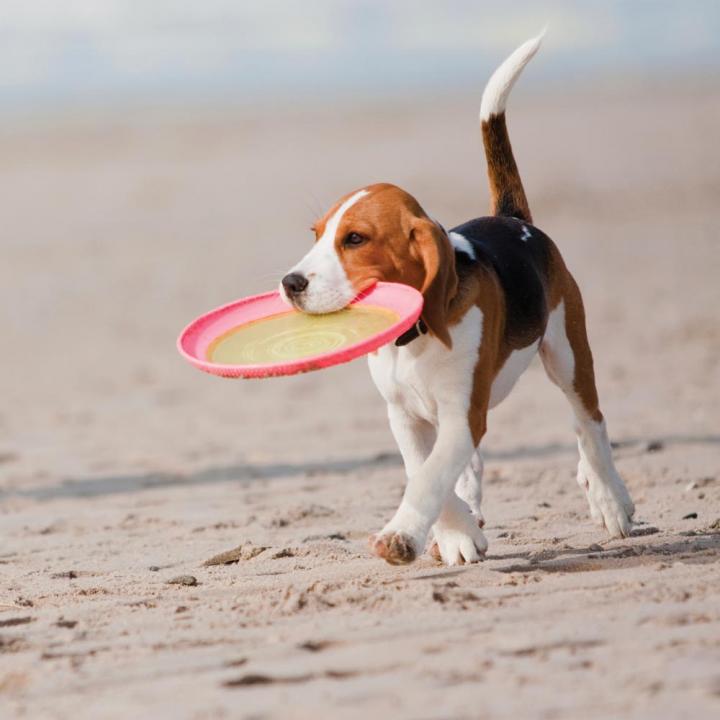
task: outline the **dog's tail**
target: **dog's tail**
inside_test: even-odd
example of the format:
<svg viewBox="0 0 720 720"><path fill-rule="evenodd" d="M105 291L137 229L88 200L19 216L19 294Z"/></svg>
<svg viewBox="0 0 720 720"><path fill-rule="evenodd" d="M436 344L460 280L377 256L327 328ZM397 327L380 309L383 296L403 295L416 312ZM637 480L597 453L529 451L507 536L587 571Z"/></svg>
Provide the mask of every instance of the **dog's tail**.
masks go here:
<svg viewBox="0 0 720 720"><path fill-rule="evenodd" d="M512 150L505 119L505 108L507 99L514 84L524 68L540 47L545 31L544 29L541 34L523 44L512 53L492 75L484 90L481 103L480 117L482 133L486 157L491 196L491 214L495 215L515 217L532 223L531 214Z"/></svg>

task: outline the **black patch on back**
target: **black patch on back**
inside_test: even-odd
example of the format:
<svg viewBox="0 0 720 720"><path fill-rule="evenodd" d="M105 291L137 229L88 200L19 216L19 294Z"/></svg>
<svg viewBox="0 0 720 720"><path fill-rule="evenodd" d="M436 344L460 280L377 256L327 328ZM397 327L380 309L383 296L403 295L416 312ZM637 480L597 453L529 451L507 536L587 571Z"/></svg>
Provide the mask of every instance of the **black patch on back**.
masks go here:
<svg viewBox="0 0 720 720"><path fill-rule="evenodd" d="M528 346L542 335L546 326L548 313L546 292L548 275L549 238L537 228L527 222L513 218L492 216L473 219L454 228L449 232L458 233L469 241L475 253L475 261L461 251L455 250L456 266L460 282L479 262L495 273L504 292L506 304L506 317L505 338L509 346L516 349ZM523 241L523 227L527 228L531 236Z"/></svg>

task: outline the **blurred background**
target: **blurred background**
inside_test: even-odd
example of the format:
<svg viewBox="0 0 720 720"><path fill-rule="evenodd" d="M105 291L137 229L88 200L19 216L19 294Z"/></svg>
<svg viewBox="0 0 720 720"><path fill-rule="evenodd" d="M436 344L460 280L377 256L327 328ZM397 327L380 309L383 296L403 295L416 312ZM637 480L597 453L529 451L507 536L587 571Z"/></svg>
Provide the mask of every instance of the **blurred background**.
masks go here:
<svg viewBox="0 0 720 720"><path fill-rule="evenodd" d="M536 70L536 79L583 83L600 78L647 80L690 73L712 77L720 62L720 5L712 0L607 0L536 2L519 0L501 8L482 0L452 0L440 4L429 0L316 0L309 2L286 0L209 0L202 2L151 0L141 3L118 0L72 0L68 2L6 0L0 12L0 102L5 110L44 112L142 104L252 104L260 101L305 102L314 99L333 100L478 88L488 67L522 39L549 25L550 33L543 61Z"/></svg>
<svg viewBox="0 0 720 720"><path fill-rule="evenodd" d="M714 228L719 184L720 4L711 0L681 2L625 0L491 3L482 1L232 0L122 2L118 0L4 1L0 7L0 191L2 198L0 285L3 341L0 413L0 474L6 495L78 479L144 478L232 467L311 457L319 459L394 450L381 407L362 362L303 377L235 384L203 376L182 363L173 346L178 331L198 313L241 296L271 288L311 242L310 225L339 195L380 179L402 184L448 227L486 211L487 195L476 116L482 89L493 68L521 42L549 25L543 50L527 70L510 101L511 134L537 223L558 242L585 291L605 408L616 436L700 431L710 423L706 380L716 368L718 257ZM563 401L536 379L503 409L487 442L510 448L526 443L524 429L539 443L567 437ZM560 419L539 429L518 410L529 403ZM647 412L649 401L670 404L685 399L680 418ZM663 360L652 385L644 359ZM666 381L681 366L685 382L679 389ZM521 432L508 437L502 419Z"/></svg>

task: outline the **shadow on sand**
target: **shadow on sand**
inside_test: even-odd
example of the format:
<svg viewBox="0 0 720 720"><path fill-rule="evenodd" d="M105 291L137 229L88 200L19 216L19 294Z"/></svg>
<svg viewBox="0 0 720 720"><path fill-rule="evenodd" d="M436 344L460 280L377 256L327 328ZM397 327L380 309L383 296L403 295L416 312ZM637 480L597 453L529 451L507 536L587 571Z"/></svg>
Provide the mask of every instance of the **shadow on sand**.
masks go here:
<svg viewBox="0 0 720 720"><path fill-rule="evenodd" d="M68 498L88 498L162 488L181 486L200 486L219 483L248 483L258 480L299 477L305 478L321 475L346 475L357 471L401 467L402 459L398 453L380 453L366 457L301 463L238 464L221 467L213 467L191 473L167 473L159 472L105 476L90 478L65 480L59 485L41 487L0 490L0 500L7 497L24 497L40 500L48 500ZM633 454L658 451L672 445L697 444L720 444L720 435L693 436L687 435L671 435L664 437L645 439L627 439L613 443L613 447L622 452ZM512 461L528 459L538 459L577 452L575 444L551 443L539 446L522 446L500 451L482 451L485 459L491 461Z"/></svg>
<svg viewBox="0 0 720 720"><path fill-rule="evenodd" d="M674 538L655 544L639 544L629 543L601 549L594 547L577 548L567 547L556 550L546 550L536 554L515 554L504 556L488 556L488 559L498 560L524 557L525 562L517 563L493 568L496 572L507 573L530 573L534 572L553 573L585 572L603 569L616 565L624 568L657 563L665 557L692 563L704 564L720 561L720 530L709 529L689 532L687 536Z"/></svg>

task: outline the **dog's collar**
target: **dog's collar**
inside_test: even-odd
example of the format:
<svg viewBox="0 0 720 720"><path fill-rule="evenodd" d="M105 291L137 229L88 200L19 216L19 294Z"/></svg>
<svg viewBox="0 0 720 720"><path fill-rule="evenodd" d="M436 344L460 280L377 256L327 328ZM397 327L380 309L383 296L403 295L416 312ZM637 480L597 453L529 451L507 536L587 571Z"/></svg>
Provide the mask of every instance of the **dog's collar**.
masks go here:
<svg viewBox="0 0 720 720"><path fill-rule="evenodd" d="M405 346L421 335L428 333L428 328L424 321L420 318L411 328L401 335L395 340L395 345L399 347Z"/></svg>

